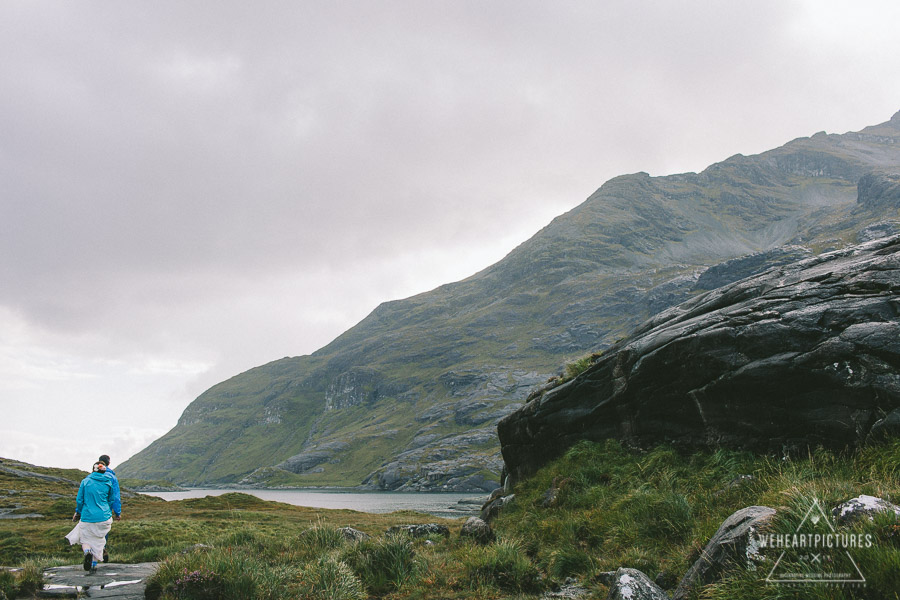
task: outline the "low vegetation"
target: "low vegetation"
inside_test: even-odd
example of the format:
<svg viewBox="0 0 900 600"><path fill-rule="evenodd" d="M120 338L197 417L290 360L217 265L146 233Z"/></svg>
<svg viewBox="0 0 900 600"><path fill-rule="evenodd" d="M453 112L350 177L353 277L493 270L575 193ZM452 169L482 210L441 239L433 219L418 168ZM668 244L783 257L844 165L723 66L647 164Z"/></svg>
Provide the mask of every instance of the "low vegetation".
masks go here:
<svg viewBox="0 0 900 600"><path fill-rule="evenodd" d="M672 589L725 518L737 509L761 504L778 509L774 530L794 532L814 499L827 509L862 493L900 501L900 441L843 455L818 450L798 457L766 456L727 450L683 454L665 445L646 452L629 450L614 442L579 444L516 489L516 498L493 523L498 540L484 547L459 537L460 522L414 513L374 514L304 508L263 501L243 493L166 503L147 496L126 499L126 518L115 525L110 541L114 562L160 561L160 569L148 588L148 597L161 599L246 598L274 599L301 598L356 599L379 597L396 599L535 598L573 576L595 597L606 597L603 573L623 566L638 568ZM76 563L79 550L67 547L61 539L70 527L71 498L49 498L46 493L75 495L60 482L27 481L0 473L0 489L20 491L0 498L25 505L17 509L49 515L40 519L0 520L0 563L27 567L18 573L0 573L0 591L10 598L37 587L42 566ZM697 599L851 598L897 600L900 592L900 530L896 519L885 516L851 525L847 531L872 535L873 547L856 550L853 557L867 581L864 587L809 585L791 588L764 582L770 562L750 571L742 564L731 565L720 579L697 591ZM393 524L440 522L449 526L452 534L419 539L383 534ZM351 526L373 536L363 541L347 541L338 527Z"/></svg>

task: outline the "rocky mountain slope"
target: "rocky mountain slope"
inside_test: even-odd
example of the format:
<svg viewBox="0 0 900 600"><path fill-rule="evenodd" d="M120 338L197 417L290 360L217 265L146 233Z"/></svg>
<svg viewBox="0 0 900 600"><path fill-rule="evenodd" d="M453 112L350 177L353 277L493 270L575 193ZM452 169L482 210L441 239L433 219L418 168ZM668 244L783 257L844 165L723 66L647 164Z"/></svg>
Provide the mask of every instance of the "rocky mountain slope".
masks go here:
<svg viewBox="0 0 900 600"><path fill-rule="evenodd" d="M499 422L498 431L507 468L515 480L523 478L581 439L600 441L611 438L641 446L653 446L662 442L691 447L724 445L781 452L820 446L842 449L876 438L900 434L900 235L838 250L768 271L706 293L660 313L596 360L585 372L564 384L535 393L526 405ZM900 193L893 200L900 208Z"/></svg>
<svg viewBox="0 0 900 600"><path fill-rule="evenodd" d="M655 178L643 173L612 178L577 208L559 217L496 264L468 278L407 299L382 304L364 320L313 355L282 359L240 374L205 391L184 412L175 428L120 467L123 476L172 480L180 484L311 485L362 485L385 489L478 490L495 486L501 466L495 423L519 407L531 389L557 374L565 363L608 346L653 315L688 298L768 268L896 230L900 212L891 200L900 164L900 112L888 122L841 136L819 133L756 156L735 156L699 172Z"/></svg>

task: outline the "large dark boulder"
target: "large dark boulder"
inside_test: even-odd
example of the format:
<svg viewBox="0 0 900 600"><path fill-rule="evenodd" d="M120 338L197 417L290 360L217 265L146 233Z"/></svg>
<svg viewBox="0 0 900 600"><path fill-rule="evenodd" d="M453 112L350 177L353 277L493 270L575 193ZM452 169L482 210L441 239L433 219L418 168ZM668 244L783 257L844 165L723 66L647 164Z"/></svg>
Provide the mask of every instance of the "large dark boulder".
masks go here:
<svg viewBox="0 0 900 600"><path fill-rule="evenodd" d="M499 422L498 429L504 461L513 481L528 475L577 441L616 438L639 447L665 442L690 447L721 445L781 451L818 445L839 448L860 444L874 429L880 438L894 429L882 422L900 407L900 237L894 236L779 267L706 293L659 314L607 351L585 373L557 387L540 391L523 406Z"/></svg>

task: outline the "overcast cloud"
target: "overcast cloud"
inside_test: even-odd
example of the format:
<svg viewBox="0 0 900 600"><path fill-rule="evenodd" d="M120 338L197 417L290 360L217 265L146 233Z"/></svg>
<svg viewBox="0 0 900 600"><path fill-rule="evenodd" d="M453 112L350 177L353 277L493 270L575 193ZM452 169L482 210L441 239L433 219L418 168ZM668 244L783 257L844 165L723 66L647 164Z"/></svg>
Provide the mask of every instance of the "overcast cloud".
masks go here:
<svg viewBox="0 0 900 600"><path fill-rule="evenodd" d="M900 106L900 56L895 31L900 9L895 2L498 2L98 2L5 1L0 4L0 432L0 455L47 465L87 467L103 451L118 463L172 427L188 402L214 383L272 359L313 352L361 319L381 302L418 293L483 269L615 175L643 170L655 175L696 170L736 153L752 154L822 129L840 133L887 120Z"/></svg>

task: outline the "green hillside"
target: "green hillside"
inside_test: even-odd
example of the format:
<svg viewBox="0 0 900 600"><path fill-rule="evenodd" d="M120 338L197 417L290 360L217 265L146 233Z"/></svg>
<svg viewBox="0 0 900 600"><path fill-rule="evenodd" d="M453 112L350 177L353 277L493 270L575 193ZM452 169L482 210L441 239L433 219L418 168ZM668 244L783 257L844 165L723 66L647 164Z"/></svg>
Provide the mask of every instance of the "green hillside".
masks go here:
<svg viewBox="0 0 900 600"><path fill-rule="evenodd" d="M877 201L876 193L858 183L867 173L900 171L900 112L888 122L846 135L817 134L756 156L735 156L699 172L655 178L643 173L612 178L577 208L559 217L496 264L468 278L404 300L384 303L352 329L312 355L282 359L240 374L209 389L187 407L175 428L118 468L122 476L169 480L182 484L325 485L417 490L487 490L496 486L501 465L495 427L498 420L520 405L531 389L560 373L566 363L604 348L654 314L697 293L781 263L848 244L900 224L898 205Z"/></svg>

